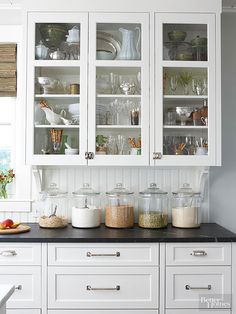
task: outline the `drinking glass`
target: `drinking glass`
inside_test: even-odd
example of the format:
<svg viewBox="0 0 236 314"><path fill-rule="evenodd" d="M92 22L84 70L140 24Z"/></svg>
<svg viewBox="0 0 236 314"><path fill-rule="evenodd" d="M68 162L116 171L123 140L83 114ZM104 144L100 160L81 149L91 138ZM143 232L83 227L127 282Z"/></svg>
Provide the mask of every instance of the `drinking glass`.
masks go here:
<svg viewBox="0 0 236 314"><path fill-rule="evenodd" d="M117 143L118 155L124 155L125 151L126 137L123 135L118 134L117 137Z"/></svg>
<svg viewBox="0 0 236 314"><path fill-rule="evenodd" d="M111 93L114 94L118 94L119 84L119 78L118 74L116 74L112 72L110 74Z"/></svg>
<svg viewBox="0 0 236 314"><path fill-rule="evenodd" d="M177 87L178 83L178 79L177 75L171 75L169 82L171 91L172 91L172 94L175 94Z"/></svg>

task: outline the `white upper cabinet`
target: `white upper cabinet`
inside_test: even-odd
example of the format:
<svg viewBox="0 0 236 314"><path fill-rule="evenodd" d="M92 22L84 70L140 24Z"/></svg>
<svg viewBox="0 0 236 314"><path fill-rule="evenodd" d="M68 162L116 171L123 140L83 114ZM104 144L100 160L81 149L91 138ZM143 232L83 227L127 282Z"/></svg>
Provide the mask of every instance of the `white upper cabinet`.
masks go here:
<svg viewBox="0 0 236 314"><path fill-rule="evenodd" d="M65 4L61 4L54 12L42 11L39 4L28 12L27 81L27 162L36 165L76 165L169 166L209 166L220 165L221 138L220 87L220 46L219 13L218 4L213 8L209 8L210 1L206 1L200 11L196 12L195 3L192 8L189 1L181 0L177 8L171 0L167 3L150 1L144 10L142 3L135 12L131 10L131 4L117 5L112 9L110 4L104 9L107 2L102 0L99 11L95 3L81 3L81 7L71 0L70 12L64 10Z"/></svg>
<svg viewBox="0 0 236 314"><path fill-rule="evenodd" d="M86 164L85 153L87 149L87 67L88 35L88 13L28 13L28 92L27 90L28 100L27 106L28 112L28 162L32 164L41 165L56 165L63 164L67 165L76 164ZM66 142L73 150L66 149Z"/></svg>
<svg viewBox="0 0 236 314"><path fill-rule="evenodd" d="M89 87L88 151L93 153L93 159L89 160L89 164L104 165L149 165L149 119L149 14L145 13L95 13L89 15Z"/></svg>
<svg viewBox="0 0 236 314"><path fill-rule="evenodd" d="M173 13L165 14L156 13L155 17L155 73L154 114L152 118L152 126L151 130L155 135L154 154L153 156L155 165L215 165L217 160L216 151L216 145L219 145L215 134L216 122L216 73L215 69L216 59L215 26L215 14L177 14Z"/></svg>

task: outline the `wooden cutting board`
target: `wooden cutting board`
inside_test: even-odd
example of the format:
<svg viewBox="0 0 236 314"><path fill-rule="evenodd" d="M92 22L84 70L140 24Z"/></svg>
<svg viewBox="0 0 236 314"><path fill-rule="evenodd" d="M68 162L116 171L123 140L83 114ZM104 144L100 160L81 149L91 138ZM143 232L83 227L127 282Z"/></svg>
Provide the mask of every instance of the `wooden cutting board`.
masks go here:
<svg viewBox="0 0 236 314"><path fill-rule="evenodd" d="M1 230L0 228L0 235L12 234L16 234L28 232L31 229L30 226L21 224L16 228L14 229L5 229Z"/></svg>

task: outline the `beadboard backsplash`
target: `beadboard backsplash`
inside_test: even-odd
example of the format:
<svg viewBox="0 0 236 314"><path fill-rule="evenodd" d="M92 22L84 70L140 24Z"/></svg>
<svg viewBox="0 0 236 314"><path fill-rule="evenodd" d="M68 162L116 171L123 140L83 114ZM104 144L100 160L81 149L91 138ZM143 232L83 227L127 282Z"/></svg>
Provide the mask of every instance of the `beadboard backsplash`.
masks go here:
<svg viewBox="0 0 236 314"><path fill-rule="evenodd" d="M203 203L203 221L208 222L209 215L208 180L208 169L196 167L172 168L137 167L52 167L44 167L41 173L42 186L34 188L34 192L33 199L37 200L39 198L38 193L40 188L44 189L54 182L63 190L67 190L70 194L74 191L82 187L83 183L89 183L94 189L99 190L102 194L102 205L104 205L105 192L114 188L117 183L121 183L130 190L134 191L135 195L137 196L139 191L146 189L150 183L155 182L157 186L168 192L171 197L171 192L178 189L184 183L189 183L194 190L201 190L204 196ZM0 220L7 218L12 218L19 221L29 222L33 222L37 221L37 202L34 202L31 213L7 213L9 212L0 213ZM135 199L136 219L138 206L137 197ZM69 205L68 212L70 217L70 211L71 205ZM170 201L169 204L169 214L170 210Z"/></svg>

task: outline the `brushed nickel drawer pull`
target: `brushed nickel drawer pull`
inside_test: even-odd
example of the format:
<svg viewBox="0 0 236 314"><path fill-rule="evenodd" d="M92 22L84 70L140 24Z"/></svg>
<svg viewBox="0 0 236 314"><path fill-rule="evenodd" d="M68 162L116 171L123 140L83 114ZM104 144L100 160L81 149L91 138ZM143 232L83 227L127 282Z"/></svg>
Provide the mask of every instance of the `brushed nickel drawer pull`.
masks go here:
<svg viewBox="0 0 236 314"><path fill-rule="evenodd" d="M206 256L207 255L206 251L202 250L195 250L191 253L190 254L190 255L195 256Z"/></svg>
<svg viewBox="0 0 236 314"><path fill-rule="evenodd" d="M15 290L22 290L22 285L17 285L19 286L15 286Z"/></svg>
<svg viewBox="0 0 236 314"><path fill-rule="evenodd" d="M187 290L211 290L212 286L210 285L209 285L206 287L191 287L190 285L186 285L185 288Z"/></svg>
<svg viewBox="0 0 236 314"><path fill-rule="evenodd" d="M109 254L101 254L103 253L99 254L88 252L87 252L87 257L110 257L114 256L116 257L120 257L120 252L113 253Z"/></svg>
<svg viewBox="0 0 236 314"><path fill-rule="evenodd" d="M86 286L87 291L118 291L120 290L120 286L118 285L114 288L94 288L89 285Z"/></svg>
<svg viewBox="0 0 236 314"><path fill-rule="evenodd" d="M7 250L0 252L0 255L3 256L7 257L10 256L16 256L17 255L16 251L12 250Z"/></svg>

